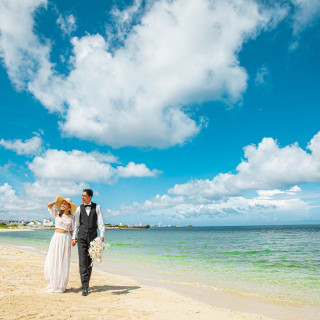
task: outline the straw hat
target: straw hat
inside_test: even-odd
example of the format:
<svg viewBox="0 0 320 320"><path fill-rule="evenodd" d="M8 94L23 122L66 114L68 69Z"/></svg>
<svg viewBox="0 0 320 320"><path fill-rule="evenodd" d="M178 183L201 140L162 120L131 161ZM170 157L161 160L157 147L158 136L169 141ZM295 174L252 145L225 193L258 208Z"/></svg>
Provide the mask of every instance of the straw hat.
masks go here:
<svg viewBox="0 0 320 320"><path fill-rule="evenodd" d="M65 201L70 204L71 208L70 209L72 215L76 210L77 208L77 205L73 203L71 199L69 198L64 198L60 196L57 196L55 205L58 210L61 210L61 205L63 201Z"/></svg>

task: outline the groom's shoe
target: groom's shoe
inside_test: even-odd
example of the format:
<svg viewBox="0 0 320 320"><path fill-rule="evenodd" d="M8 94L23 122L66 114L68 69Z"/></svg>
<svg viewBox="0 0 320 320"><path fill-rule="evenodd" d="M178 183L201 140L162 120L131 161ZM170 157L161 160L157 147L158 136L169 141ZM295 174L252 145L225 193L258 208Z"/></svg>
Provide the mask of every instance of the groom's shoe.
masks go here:
<svg viewBox="0 0 320 320"><path fill-rule="evenodd" d="M82 292L82 296L87 296L88 294L88 288L84 288Z"/></svg>

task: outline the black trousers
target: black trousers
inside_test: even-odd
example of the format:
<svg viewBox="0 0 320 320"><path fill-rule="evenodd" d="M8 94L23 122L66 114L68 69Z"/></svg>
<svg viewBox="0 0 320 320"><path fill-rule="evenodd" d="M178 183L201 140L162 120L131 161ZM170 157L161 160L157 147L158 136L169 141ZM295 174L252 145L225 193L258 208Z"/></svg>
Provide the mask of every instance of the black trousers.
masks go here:
<svg viewBox="0 0 320 320"><path fill-rule="evenodd" d="M95 231L91 233L84 232L80 230L79 229L78 238L78 245L79 265L79 269L82 286L84 288L88 288L92 271L92 265L91 267L92 260L89 255L88 250L90 246L90 242L96 238L97 236L97 231Z"/></svg>

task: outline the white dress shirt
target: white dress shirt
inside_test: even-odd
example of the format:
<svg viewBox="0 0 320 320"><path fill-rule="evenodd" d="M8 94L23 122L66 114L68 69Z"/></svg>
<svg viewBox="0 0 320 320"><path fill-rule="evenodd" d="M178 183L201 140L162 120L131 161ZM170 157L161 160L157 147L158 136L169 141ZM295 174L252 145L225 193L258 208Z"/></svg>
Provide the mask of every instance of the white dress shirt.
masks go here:
<svg viewBox="0 0 320 320"><path fill-rule="evenodd" d="M98 222L98 228L100 232L100 237L104 237L105 228L102 211L100 205L97 204L96 206L96 210ZM74 230L72 239L77 239L77 237L80 225L80 206L78 206L75 213L75 219ZM88 216L90 215L91 207L85 207L86 212ZM91 205L91 202L88 204Z"/></svg>

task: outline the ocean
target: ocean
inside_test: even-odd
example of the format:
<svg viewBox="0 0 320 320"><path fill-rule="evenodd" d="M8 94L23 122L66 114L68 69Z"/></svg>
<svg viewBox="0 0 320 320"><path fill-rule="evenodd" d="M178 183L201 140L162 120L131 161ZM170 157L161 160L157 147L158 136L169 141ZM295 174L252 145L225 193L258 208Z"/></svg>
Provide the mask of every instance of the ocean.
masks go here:
<svg viewBox="0 0 320 320"><path fill-rule="evenodd" d="M320 225L298 225L294 226L259 226L237 227L201 227L185 228L181 227L120 230L106 230L105 241L111 245L104 254L103 262L97 266L107 271L131 276L144 281L151 280L209 290L221 292L227 292L264 298L270 301L280 301L291 304L311 307L320 310ZM43 231L27 232L0 232L0 243L37 251L45 254L54 231ZM77 262L77 249L72 247L72 259Z"/></svg>

